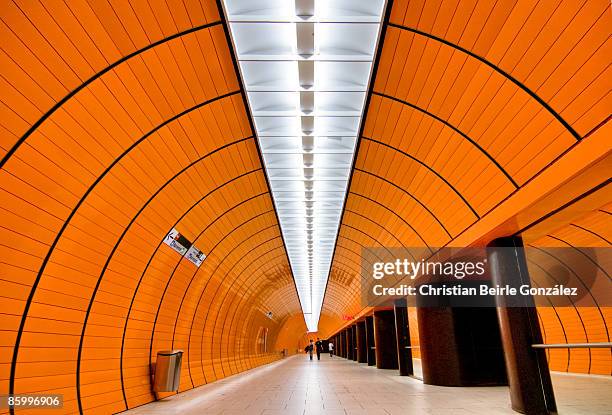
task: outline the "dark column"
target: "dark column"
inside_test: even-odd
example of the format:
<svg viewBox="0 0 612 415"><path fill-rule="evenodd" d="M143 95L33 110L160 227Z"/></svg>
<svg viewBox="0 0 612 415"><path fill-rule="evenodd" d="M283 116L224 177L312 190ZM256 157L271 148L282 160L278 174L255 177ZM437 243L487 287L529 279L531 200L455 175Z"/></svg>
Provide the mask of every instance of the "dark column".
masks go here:
<svg viewBox="0 0 612 415"><path fill-rule="evenodd" d="M397 356L399 371L399 375L404 376L413 375L413 367L411 345L409 336L408 315L407 303L406 299L400 299L394 301L394 313Z"/></svg>
<svg viewBox="0 0 612 415"><path fill-rule="evenodd" d="M457 307L418 307L420 347L424 384L451 386L507 385L498 321L494 307Z"/></svg>
<svg viewBox="0 0 612 415"><path fill-rule="evenodd" d="M543 342L535 307L532 299L521 307L505 307L505 297L496 297L497 312L504 352L505 362L510 389L511 405L515 411L535 415L556 413L556 405L548 366L544 349L533 349L531 344L538 344ZM521 238L515 237L508 237L494 240L489 244L488 255L492 284L501 286L508 285L517 289L524 284L531 285Z"/></svg>
<svg viewBox="0 0 612 415"><path fill-rule="evenodd" d="M395 333L395 329L394 314L393 310L378 310L374 312L374 332L376 347L376 366L380 369L398 369L397 352Z"/></svg>
<svg viewBox="0 0 612 415"><path fill-rule="evenodd" d="M349 345L348 356L348 360L353 360L353 356L355 355L355 336L353 336L353 326L349 326L347 329L347 332L349 336L349 340L348 345Z"/></svg>
<svg viewBox="0 0 612 415"><path fill-rule="evenodd" d="M351 352L351 344L353 341L351 338L351 332L350 327L347 327L344 331L346 339L346 356L345 356L348 360L352 360L353 359L353 355Z"/></svg>
<svg viewBox="0 0 612 415"><path fill-rule="evenodd" d="M357 361L357 329L356 325L352 325L351 327L351 331L353 344L353 352L352 359L353 361Z"/></svg>
<svg viewBox="0 0 612 415"><path fill-rule="evenodd" d="M352 352L353 348L352 343L352 334L349 326L345 329L346 347L346 359L348 360L352 360Z"/></svg>
<svg viewBox="0 0 612 415"><path fill-rule="evenodd" d="M356 323L356 332L357 354L357 362L362 363L367 363L367 353L366 330L366 326L364 321Z"/></svg>
<svg viewBox="0 0 612 415"><path fill-rule="evenodd" d="M366 346L367 354L367 360L368 366L373 366L376 364L375 351L374 326L373 320L373 316L367 316L365 319Z"/></svg>
<svg viewBox="0 0 612 415"><path fill-rule="evenodd" d="M461 380L459 358L456 343L452 312L450 308L440 307L417 307L420 347L423 376L423 382L426 384L444 386L465 386Z"/></svg>

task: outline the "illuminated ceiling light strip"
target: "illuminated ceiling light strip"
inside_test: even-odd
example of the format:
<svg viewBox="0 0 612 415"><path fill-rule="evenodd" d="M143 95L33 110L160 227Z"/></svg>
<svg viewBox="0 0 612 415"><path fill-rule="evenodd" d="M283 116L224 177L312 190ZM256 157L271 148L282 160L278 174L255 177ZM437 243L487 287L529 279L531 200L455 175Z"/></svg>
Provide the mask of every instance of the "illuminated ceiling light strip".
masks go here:
<svg viewBox="0 0 612 415"><path fill-rule="evenodd" d="M248 99L290 262L308 330L316 332L348 184L358 131L360 125L384 8L384 0L225 0L226 13Z"/></svg>

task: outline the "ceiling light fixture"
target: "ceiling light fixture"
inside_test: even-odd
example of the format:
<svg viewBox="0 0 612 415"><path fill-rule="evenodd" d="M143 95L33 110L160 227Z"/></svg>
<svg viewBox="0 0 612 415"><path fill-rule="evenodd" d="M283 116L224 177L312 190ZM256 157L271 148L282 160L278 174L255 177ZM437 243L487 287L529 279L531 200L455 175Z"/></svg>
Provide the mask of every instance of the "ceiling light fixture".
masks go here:
<svg viewBox="0 0 612 415"><path fill-rule="evenodd" d="M358 130L361 120L384 8L385 0L224 0L231 33L265 165L308 331L317 331L326 286L353 159Z"/></svg>

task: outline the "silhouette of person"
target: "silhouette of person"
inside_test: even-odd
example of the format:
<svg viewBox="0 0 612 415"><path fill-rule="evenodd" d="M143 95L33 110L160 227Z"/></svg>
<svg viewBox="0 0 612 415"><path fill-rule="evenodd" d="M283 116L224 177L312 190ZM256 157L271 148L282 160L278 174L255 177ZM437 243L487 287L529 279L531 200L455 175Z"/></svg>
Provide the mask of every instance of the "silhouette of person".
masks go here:
<svg viewBox="0 0 612 415"><path fill-rule="evenodd" d="M320 360L320 355L323 350L323 342L319 339L321 338L317 338L317 340L315 344L316 348L317 360Z"/></svg>

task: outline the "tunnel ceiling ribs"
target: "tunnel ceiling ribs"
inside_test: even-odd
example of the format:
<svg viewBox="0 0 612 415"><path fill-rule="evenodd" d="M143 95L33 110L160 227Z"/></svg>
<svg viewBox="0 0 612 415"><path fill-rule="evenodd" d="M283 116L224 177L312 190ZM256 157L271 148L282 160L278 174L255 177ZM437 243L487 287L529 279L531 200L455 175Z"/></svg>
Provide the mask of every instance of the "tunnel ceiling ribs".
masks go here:
<svg viewBox="0 0 612 415"><path fill-rule="evenodd" d="M538 206L544 214L496 229L483 226L494 215L508 215L521 192L578 147L592 140L601 140L593 148L602 148L602 135L610 120L608 90L611 12L607 1L581 2L561 6L557 3L483 2L424 2L393 0L389 20L381 36L384 40L365 111L363 132L360 136L331 272L357 273L361 265L360 250L371 245L372 238L390 246L423 246L420 234L431 248L457 243L473 243L495 232L511 234L526 229L528 234L541 235L540 225L552 231L559 215L573 209L579 216L587 213L571 206L576 203L585 204L586 198L595 209L608 203L610 184L603 172L588 176L591 180L579 191L569 181L558 190L566 199L554 207ZM342 318L362 313L359 285L354 279L349 288L331 279L323 305L323 315L327 316L325 329L333 332L346 323ZM549 244L555 239L528 236L533 243ZM561 184L550 181L539 189L543 194ZM608 240L595 237L584 242L591 244ZM595 319L601 320L600 312L595 312ZM610 223L604 214L599 220Z"/></svg>
<svg viewBox="0 0 612 415"><path fill-rule="evenodd" d="M294 329L306 330L273 203L221 15L216 1L205 0L171 8L167 3L132 3L129 7L103 2L9 2L0 10L3 57L1 176L3 231L0 292L5 347L1 368L8 393L64 393L64 413L114 413L155 400L149 387L151 366L158 350L176 348L185 350L185 367L180 384L183 391L280 358L270 353L284 323L295 316ZM163 242L174 227L207 257L198 266ZM267 350L259 343L258 335L264 327L269 334Z"/></svg>
<svg viewBox="0 0 612 415"><path fill-rule="evenodd" d="M64 413L116 413L157 399L150 391L151 368L159 349L184 349L181 392L280 358L271 348L295 347L295 336L307 332L302 313L308 311L308 328L325 337L365 310L360 303L359 273L371 265L361 259L362 248L467 243L516 232L532 247L567 246L577 248L611 245L609 85L612 16L609 1L544 2L488 1L392 1L382 17L382 0L227 0L228 24L217 0L180 2L36 1L9 0L0 8L1 80L0 202L3 216L0 255L0 301L3 347L0 368L5 393L64 393ZM608 308L538 308L545 341L552 343L609 341ZM549 350L550 369L610 375L612 367L609 350ZM207 255L199 267L162 242L173 227ZM544 269L533 276L535 284L550 277ZM313 257L313 295L310 291L310 251ZM270 333L266 351L261 332ZM304 271L292 279L291 267Z"/></svg>
<svg viewBox="0 0 612 415"><path fill-rule="evenodd" d="M347 189L347 184L353 162L355 144L361 122L385 1L313 0L279 1L224 0L230 29L273 196L299 296L309 331L316 331Z"/></svg>

